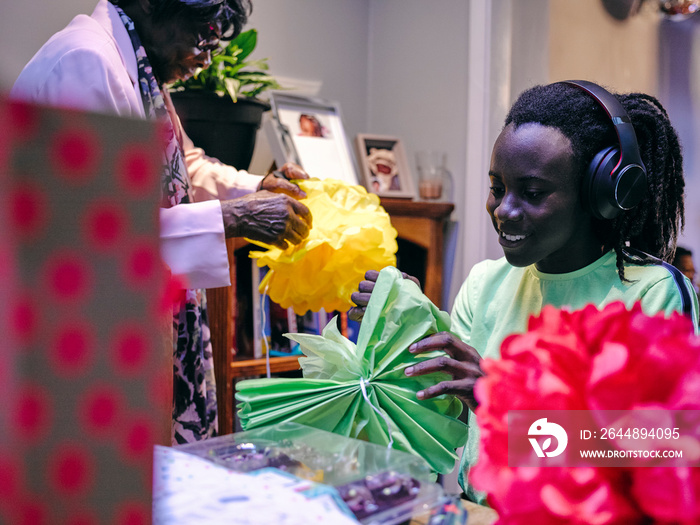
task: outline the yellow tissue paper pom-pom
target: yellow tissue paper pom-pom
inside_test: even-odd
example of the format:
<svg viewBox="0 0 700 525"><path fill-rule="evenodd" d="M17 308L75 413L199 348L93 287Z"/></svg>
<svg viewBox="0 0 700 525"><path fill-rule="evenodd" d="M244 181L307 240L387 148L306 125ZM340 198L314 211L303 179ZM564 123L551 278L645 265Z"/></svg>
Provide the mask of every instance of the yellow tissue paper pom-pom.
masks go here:
<svg viewBox="0 0 700 525"><path fill-rule="evenodd" d="M270 299L284 308L293 307L296 314L301 315L310 310L345 311L354 305L350 299L367 270L379 270L387 266L396 264L397 233L391 224L389 216L380 204L378 196L367 192L364 187L332 179L310 179L296 181L308 196L301 200L309 209L313 217L313 226L305 240L284 250L254 241L249 242L268 249L265 251L250 251L250 257L256 259L258 267L268 266L270 270L260 284L259 290L262 294L267 290Z"/></svg>

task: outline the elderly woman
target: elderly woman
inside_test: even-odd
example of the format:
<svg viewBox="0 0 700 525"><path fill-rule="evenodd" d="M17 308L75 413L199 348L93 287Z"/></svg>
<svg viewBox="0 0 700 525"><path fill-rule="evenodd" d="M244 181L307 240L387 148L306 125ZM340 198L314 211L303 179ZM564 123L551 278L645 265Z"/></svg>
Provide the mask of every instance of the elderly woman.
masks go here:
<svg viewBox="0 0 700 525"><path fill-rule="evenodd" d="M189 287L185 302L174 309L174 374L173 443L182 443L215 435L217 428L216 400L211 346L206 318L203 288L230 285L225 237L244 236L281 247L298 243L308 234L312 219L308 209L295 199L305 196L300 189L283 178L254 176L234 169L206 156L201 149L195 148L182 129L164 85L191 76L197 68L207 67L220 41L235 37L246 23L251 7L248 0L100 0L91 16L79 15L45 44L25 67L14 86L10 96L27 101L132 117L162 120L169 130L164 161L161 220L162 254L173 273L184 276ZM296 166L286 165L282 170L287 178L305 178L306 174Z"/></svg>

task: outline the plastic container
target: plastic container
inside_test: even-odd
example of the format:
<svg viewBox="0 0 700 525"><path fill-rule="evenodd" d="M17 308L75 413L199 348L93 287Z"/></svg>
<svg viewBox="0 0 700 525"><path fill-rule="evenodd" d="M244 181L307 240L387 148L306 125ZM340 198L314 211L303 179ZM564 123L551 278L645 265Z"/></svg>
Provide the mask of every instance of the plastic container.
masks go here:
<svg viewBox="0 0 700 525"><path fill-rule="evenodd" d="M290 422L227 435L194 443L173 447L178 450L199 456L238 472L246 472L269 467L277 468L298 477L335 487L362 524L393 525L405 523L414 517L427 515L446 498L442 487L433 481L433 475L426 461L410 454Z"/></svg>

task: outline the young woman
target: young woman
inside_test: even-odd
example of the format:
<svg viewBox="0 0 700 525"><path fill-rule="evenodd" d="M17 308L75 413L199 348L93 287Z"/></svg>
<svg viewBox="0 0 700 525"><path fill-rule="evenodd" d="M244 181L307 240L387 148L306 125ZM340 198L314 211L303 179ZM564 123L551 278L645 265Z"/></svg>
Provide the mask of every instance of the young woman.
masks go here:
<svg viewBox="0 0 700 525"><path fill-rule="evenodd" d="M630 306L640 300L645 313L684 311L692 317L697 331L698 303L690 283L662 261L672 261L678 233L683 227L683 189L682 158L678 138L663 107L655 98L642 94L612 95L598 86L581 84L557 83L528 89L516 100L494 145L489 174L491 187L486 206L506 257L481 262L473 268L459 292L452 309L452 333L439 333L412 344L408 350L416 354L441 348L448 356L428 360L406 369L406 375L417 376L439 371L450 373L452 380L440 382L417 393L419 400L450 393L459 396L473 411L477 405L473 391L476 380L483 375L479 361L484 357L499 358L501 342L507 335L526 331L528 317L538 313L545 304L576 309L591 303L600 307L620 299ZM591 189L591 164L599 168L601 153L612 154L610 170L618 161L607 148L622 149L624 164L632 158L632 179L621 177L621 183L600 201L596 186ZM477 459L478 428L472 414L468 439L463 456L460 482L470 498L476 497L465 484L468 467ZM377 275L370 271L352 298L358 306L349 313L353 319L361 318ZM610 205L611 196L622 202Z"/></svg>

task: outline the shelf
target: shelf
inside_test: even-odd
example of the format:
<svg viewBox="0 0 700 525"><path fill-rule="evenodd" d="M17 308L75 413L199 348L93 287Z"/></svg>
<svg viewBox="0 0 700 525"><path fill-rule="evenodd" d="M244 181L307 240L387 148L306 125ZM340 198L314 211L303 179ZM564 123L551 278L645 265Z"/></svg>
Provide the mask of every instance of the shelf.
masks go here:
<svg viewBox="0 0 700 525"><path fill-rule="evenodd" d="M258 359L235 359L230 363L231 377L235 379L254 376L266 375L267 371L267 365L265 357ZM305 357L298 355L292 356L270 357L270 373L277 373L300 370L299 359Z"/></svg>
<svg viewBox="0 0 700 525"><path fill-rule="evenodd" d="M454 204L447 202L415 201L404 199L386 198L382 198L381 203L389 215L393 216L417 216L440 221L445 219L450 215L454 208Z"/></svg>
<svg viewBox="0 0 700 525"><path fill-rule="evenodd" d="M233 432L235 427L234 401L235 383L239 378L266 375L266 359L247 359L236 354L234 347L236 318L238 311L236 304L236 250L247 245L245 239L227 239L232 286L207 290L208 309L212 342L219 411L219 431L221 435ZM443 254L443 232L445 223L454 208L453 203L416 201L383 198L380 202L391 217L392 225L396 228L399 238L419 246L425 253L424 292L436 306L441 307ZM272 357L270 361L271 374L299 370L298 356Z"/></svg>

